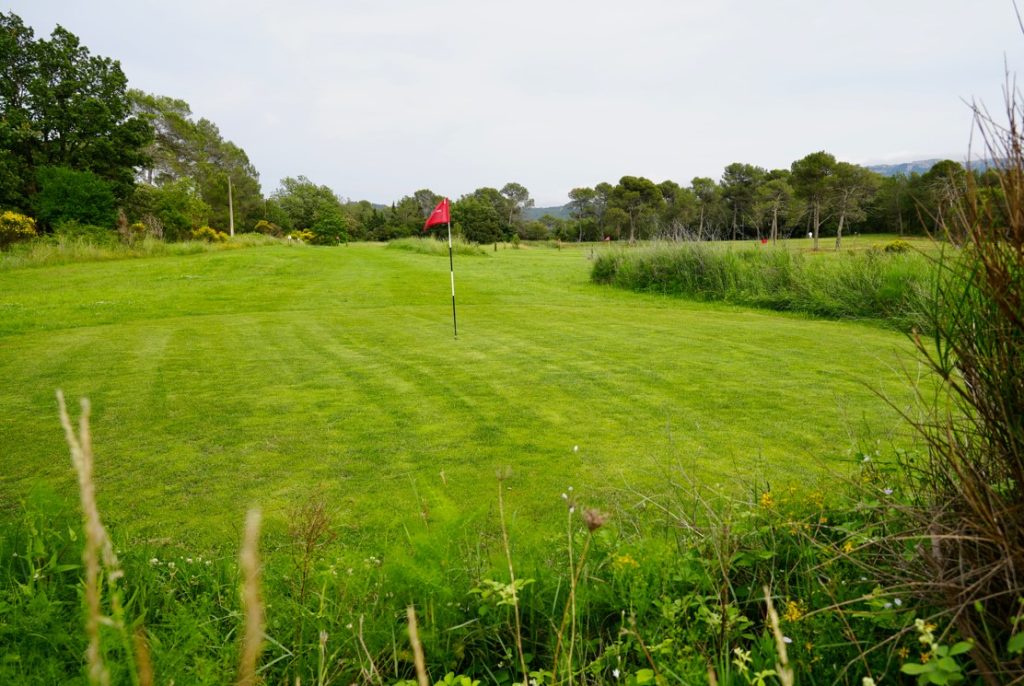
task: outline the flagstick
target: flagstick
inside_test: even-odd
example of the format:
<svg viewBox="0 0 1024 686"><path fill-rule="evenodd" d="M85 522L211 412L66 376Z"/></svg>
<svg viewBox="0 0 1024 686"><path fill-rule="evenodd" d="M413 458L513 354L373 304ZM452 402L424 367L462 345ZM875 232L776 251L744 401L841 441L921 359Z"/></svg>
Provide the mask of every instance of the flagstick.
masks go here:
<svg viewBox="0 0 1024 686"><path fill-rule="evenodd" d="M457 340L457 321L456 314L455 291L454 277L453 254L450 215L447 223L448 231L448 242L450 262L450 270L451 282L452 298L453 320L454 336Z"/></svg>

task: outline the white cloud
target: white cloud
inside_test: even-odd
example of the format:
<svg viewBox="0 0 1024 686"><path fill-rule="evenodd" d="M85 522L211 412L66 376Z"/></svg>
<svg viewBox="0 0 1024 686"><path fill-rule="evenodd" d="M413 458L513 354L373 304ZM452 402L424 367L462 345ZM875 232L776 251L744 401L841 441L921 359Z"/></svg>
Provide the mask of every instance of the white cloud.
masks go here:
<svg viewBox="0 0 1024 686"><path fill-rule="evenodd" d="M183 98L250 154L269 193L282 176L304 174L348 197L388 202L424 186L453 196L515 179L530 188L540 205L562 203L569 188L634 174L685 182L696 175L718 177L724 165L737 160L778 168L813 150L826 149L854 162L966 152L970 118L961 98L979 97L998 106L1004 54L1011 67L1024 65L1024 44L1009 4L934 0L865 0L856 4L805 0L707 2L644 0L634 2L526 0L513 4L453 0L425 3L410 0L203 2L12 0L11 8L44 35L59 21L95 52L120 59L134 87Z"/></svg>

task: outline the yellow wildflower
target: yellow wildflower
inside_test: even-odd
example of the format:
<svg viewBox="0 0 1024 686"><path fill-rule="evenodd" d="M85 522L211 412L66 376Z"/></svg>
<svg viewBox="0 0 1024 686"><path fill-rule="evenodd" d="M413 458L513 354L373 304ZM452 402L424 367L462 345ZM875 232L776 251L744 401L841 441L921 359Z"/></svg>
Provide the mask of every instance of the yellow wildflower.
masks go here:
<svg viewBox="0 0 1024 686"><path fill-rule="evenodd" d="M802 619L806 613L806 606L802 601L788 600L785 607L782 617L786 622L796 622Z"/></svg>
<svg viewBox="0 0 1024 686"><path fill-rule="evenodd" d="M769 491L765 491L760 498L760 506L766 509L770 509L774 507L775 503L772 493Z"/></svg>
<svg viewBox="0 0 1024 686"><path fill-rule="evenodd" d="M845 554L850 554L854 550L854 546L851 540L847 540L844 544L842 549Z"/></svg>
<svg viewBox="0 0 1024 686"><path fill-rule="evenodd" d="M639 564L630 554L625 554L620 556L616 556L613 562L615 568L620 570L628 567L635 568L639 568Z"/></svg>

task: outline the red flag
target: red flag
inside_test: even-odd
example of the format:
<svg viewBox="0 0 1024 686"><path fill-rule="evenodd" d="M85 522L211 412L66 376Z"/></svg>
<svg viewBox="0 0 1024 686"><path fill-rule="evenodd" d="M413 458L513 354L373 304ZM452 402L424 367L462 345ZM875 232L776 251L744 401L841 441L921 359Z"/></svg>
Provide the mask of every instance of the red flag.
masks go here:
<svg viewBox="0 0 1024 686"><path fill-rule="evenodd" d="M431 226L439 224L450 223L450 208L448 199L444 198L435 208L425 222L423 229L425 231Z"/></svg>

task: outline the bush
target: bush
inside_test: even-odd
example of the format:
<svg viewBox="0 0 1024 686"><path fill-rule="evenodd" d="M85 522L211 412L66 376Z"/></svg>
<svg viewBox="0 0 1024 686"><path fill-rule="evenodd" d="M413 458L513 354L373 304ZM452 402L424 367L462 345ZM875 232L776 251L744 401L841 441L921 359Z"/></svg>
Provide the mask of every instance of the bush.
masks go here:
<svg viewBox="0 0 1024 686"><path fill-rule="evenodd" d="M118 234L111 229L100 226L81 223L75 220L69 220L61 223L55 228L54 235L57 239L68 240L78 240L98 246L108 246L115 245L118 241Z"/></svg>
<svg viewBox="0 0 1024 686"><path fill-rule="evenodd" d="M311 231L305 230L296 230L289 234L287 238L305 243L312 243L316 237Z"/></svg>
<svg viewBox="0 0 1024 686"><path fill-rule="evenodd" d="M882 251L886 253L905 253L910 251L913 247L906 241L897 239L886 244L882 247Z"/></svg>
<svg viewBox="0 0 1024 686"><path fill-rule="evenodd" d="M0 249L3 249L17 241L24 240L34 237L36 233L35 221L29 217L13 211L5 211L0 216Z"/></svg>
<svg viewBox="0 0 1024 686"><path fill-rule="evenodd" d="M210 243L224 243L228 241L229 237L226 233L216 230L208 226L204 226L192 231L192 239L198 240Z"/></svg>
<svg viewBox="0 0 1024 686"><path fill-rule="evenodd" d="M39 190L32 200L37 219L44 227L55 227L69 220L77 221L87 225L114 226L116 218L115 199L111 186L97 175L87 171L78 171L63 167L41 167L36 171Z"/></svg>
<svg viewBox="0 0 1024 686"><path fill-rule="evenodd" d="M266 220L259 220L255 225L253 231L256 233L278 237L283 236L284 233L280 226Z"/></svg>

